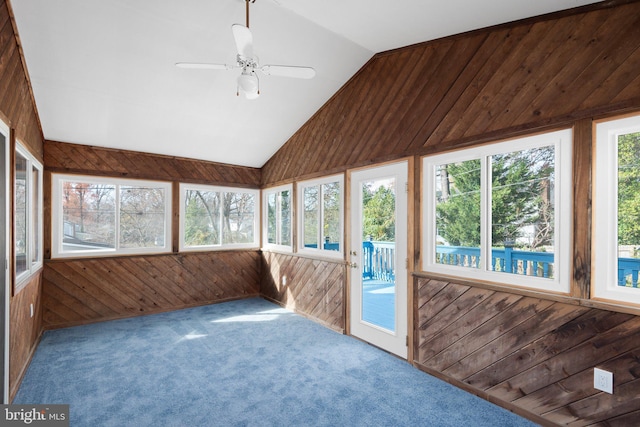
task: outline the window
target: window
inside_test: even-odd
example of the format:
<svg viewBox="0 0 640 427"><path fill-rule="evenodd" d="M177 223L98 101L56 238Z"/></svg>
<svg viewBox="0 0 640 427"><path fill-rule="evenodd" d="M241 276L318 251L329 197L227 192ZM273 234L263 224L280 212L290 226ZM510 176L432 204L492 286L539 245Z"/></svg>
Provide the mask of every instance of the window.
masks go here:
<svg viewBox="0 0 640 427"><path fill-rule="evenodd" d="M292 252L292 184L283 186L267 189L263 191L263 219L264 223L263 228L263 246L267 248Z"/></svg>
<svg viewBox="0 0 640 427"><path fill-rule="evenodd" d="M106 256L120 254L163 253L171 251L171 184L164 182L143 181L83 176L52 175L52 257L95 256Z"/></svg>
<svg viewBox="0 0 640 427"><path fill-rule="evenodd" d="M256 207L259 194L259 190L242 189L185 184L180 184L180 218L180 250L209 250L214 249L258 247L258 211Z"/></svg>
<svg viewBox="0 0 640 427"><path fill-rule="evenodd" d="M343 177L339 175L311 181L300 182L297 187L299 220L298 225L299 230L298 248L299 252L321 253L332 257L343 257L342 243L343 237L342 219L343 215L342 210L343 199L342 195Z"/></svg>
<svg viewBox="0 0 640 427"><path fill-rule="evenodd" d="M640 304L640 284L638 274L640 268L640 116L596 123L596 132L593 209L594 213L593 248L595 262L592 286L592 297Z"/></svg>
<svg viewBox="0 0 640 427"><path fill-rule="evenodd" d="M15 268L16 284L22 281L41 267L43 262L42 236L43 232L42 213L42 166L19 142L16 146L15 161L15 211L14 215L15 227Z"/></svg>
<svg viewBox="0 0 640 427"><path fill-rule="evenodd" d="M558 292L569 292L570 248L571 130L563 130L424 158L424 266L424 270Z"/></svg>

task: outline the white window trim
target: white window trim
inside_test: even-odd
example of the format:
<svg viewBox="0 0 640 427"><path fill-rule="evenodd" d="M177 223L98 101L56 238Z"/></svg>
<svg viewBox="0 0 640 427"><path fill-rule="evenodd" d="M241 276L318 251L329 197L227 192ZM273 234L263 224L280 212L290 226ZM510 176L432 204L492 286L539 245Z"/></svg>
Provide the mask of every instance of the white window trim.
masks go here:
<svg viewBox="0 0 640 427"><path fill-rule="evenodd" d="M297 251L300 253L312 255L319 255L332 258L344 259L344 179L343 175L335 175L327 177L297 183L297 192L298 222L297 231L298 235L297 244L298 244ZM309 187L320 186L320 193L322 196L322 184L338 182L340 190L339 199L340 197L340 210L339 214L340 220L340 227L339 251L326 250L322 248L309 248L304 246L304 189ZM321 246L324 236L321 231L324 217L324 206L321 196L319 206L319 227L320 231L319 242Z"/></svg>
<svg viewBox="0 0 640 427"><path fill-rule="evenodd" d="M567 294L570 290L571 268L571 224L572 176L571 171L572 129L557 131L490 144L464 150L423 157L423 224L424 228L422 248L424 255L422 268L426 271L478 280L482 280L514 286ZM555 162L556 181L554 198L555 208L555 232L554 240L555 260L554 264L555 272L553 279L497 272L488 270L489 257L483 257L483 265L477 269L435 263L436 231L435 222L436 190L435 174L437 165L481 159L482 174L481 215L481 254L490 253L491 247L489 228L490 187L488 181L488 156L551 145L555 145L556 153Z"/></svg>
<svg viewBox="0 0 640 427"><path fill-rule="evenodd" d="M80 175L52 174L52 210L51 214L52 218L51 246L52 258L107 257L121 255L137 255L170 253L172 249L172 186L171 182L115 178ZM116 248L110 249L88 250L65 252L61 249L63 241L62 236L63 222L62 207L62 183L65 181L80 182L100 184L111 184L117 186L115 199L116 203L115 243ZM165 234L164 245L160 247L144 248L119 248L119 209L120 205L119 186L136 185L164 188L165 192Z"/></svg>
<svg viewBox="0 0 640 427"><path fill-rule="evenodd" d="M31 243L32 239L27 234L26 270L20 274L16 274L16 285L19 285L29 278L43 266L43 168L42 164L18 141L16 141L16 151L27 160L27 177L26 196L27 232L30 233L36 232L37 239L36 244L39 249L39 255L36 261L32 263L33 255L35 249ZM39 171L38 176L37 191L39 193L35 196L38 201L37 212L37 218L33 218L33 214L32 203L34 199L34 184L31 179L32 175L31 173L34 167ZM15 199L15 182L14 184L14 201Z"/></svg>
<svg viewBox="0 0 640 427"><path fill-rule="evenodd" d="M593 173L594 190L593 195L593 211L594 219L593 224L592 245L594 264L592 270L591 298L613 300L617 302L640 304L640 290L636 288L626 288L618 285L618 184L617 178L618 164L617 159L618 146L617 139L620 134L640 132L640 115L621 119L605 121L595 123L595 159Z"/></svg>
<svg viewBox="0 0 640 427"><path fill-rule="evenodd" d="M263 249L289 253L293 252L293 244L294 236L293 219L295 215L294 209L295 203L293 192L293 183L279 186L267 188L262 190L262 213L263 217L262 222L262 247ZM291 196L291 213L290 220L292 223L290 224L291 236L291 245L287 245L268 243L268 206L267 199L269 195L274 193L278 194L288 190ZM279 228L275 235L280 236ZM277 226L279 227L281 221L277 221Z"/></svg>
<svg viewBox="0 0 640 427"><path fill-rule="evenodd" d="M214 186L180 183L180 201L179 248L180 252L201 251L226 250L231 249L245 249L243 248L256 249L259 247L259 239L260 235L259 218L260 191L256 189L238 188L234 187ZM254 235L254 240L250 243L225 243L214 245L187 246L184 239L185 235L185 226L186 212L185 199L187 190L198 190L210 192L225 192L254 194L255 200L255 206L253 223Z"/></svg>

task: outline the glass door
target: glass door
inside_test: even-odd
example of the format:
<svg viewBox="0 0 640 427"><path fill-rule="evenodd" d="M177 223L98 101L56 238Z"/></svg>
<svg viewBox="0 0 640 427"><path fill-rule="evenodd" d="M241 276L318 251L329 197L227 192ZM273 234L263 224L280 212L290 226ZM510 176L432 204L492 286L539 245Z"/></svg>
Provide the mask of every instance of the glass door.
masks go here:
<svg viewBox="0 0 640 427"><path fill-rule="evenodd" d="M374 345L404 358L407 358L407 291L408 287L406 266L407 252L407 217L408 211L406 187L408 176L408 162L402 162L351 172L350 197L350 225L351 229L349 254L350 270L350 333Z"/></svg>

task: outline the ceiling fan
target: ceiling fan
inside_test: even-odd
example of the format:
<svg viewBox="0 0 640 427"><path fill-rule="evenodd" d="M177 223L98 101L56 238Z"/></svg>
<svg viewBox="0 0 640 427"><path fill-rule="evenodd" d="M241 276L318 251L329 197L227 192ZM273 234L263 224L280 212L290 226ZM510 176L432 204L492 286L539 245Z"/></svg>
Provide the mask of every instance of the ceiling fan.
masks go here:
<svg viewBox="0 0 640 427"><path fill-rule="evenodd" d="M249 28L249 3L255 3L255 0L244 0L246 4L246 26L239 24L232 24L232 31L237 49L236 64L232 65L224 64L200 63L194 63L180 62L175 64L179 68L224 70L240 69L242 73L238 76L237 83L237 95L243 92L247 99L255 99L260 95L259 80L255 70L258 70L266 75L270 75L306 79L310 79L314 77L316 73L312 67L276 65L266 65L260 66L258 60L253 51L253 39L252 34Z"/></svg>

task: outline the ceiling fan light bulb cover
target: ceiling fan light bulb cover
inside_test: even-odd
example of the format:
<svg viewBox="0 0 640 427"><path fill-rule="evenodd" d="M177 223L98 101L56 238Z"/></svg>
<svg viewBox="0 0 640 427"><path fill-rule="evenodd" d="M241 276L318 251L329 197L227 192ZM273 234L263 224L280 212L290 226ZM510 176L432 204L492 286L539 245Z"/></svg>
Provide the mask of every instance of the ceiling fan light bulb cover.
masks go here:
<svg viewBox="0 0 640 427"><path fill-rule="evenodd" d="M258 97L259 93L259 85L258 78L253 73L249 74L242 73L238 78L238 84L239 88L243 91L248 99L254 99Z"/></svg>

